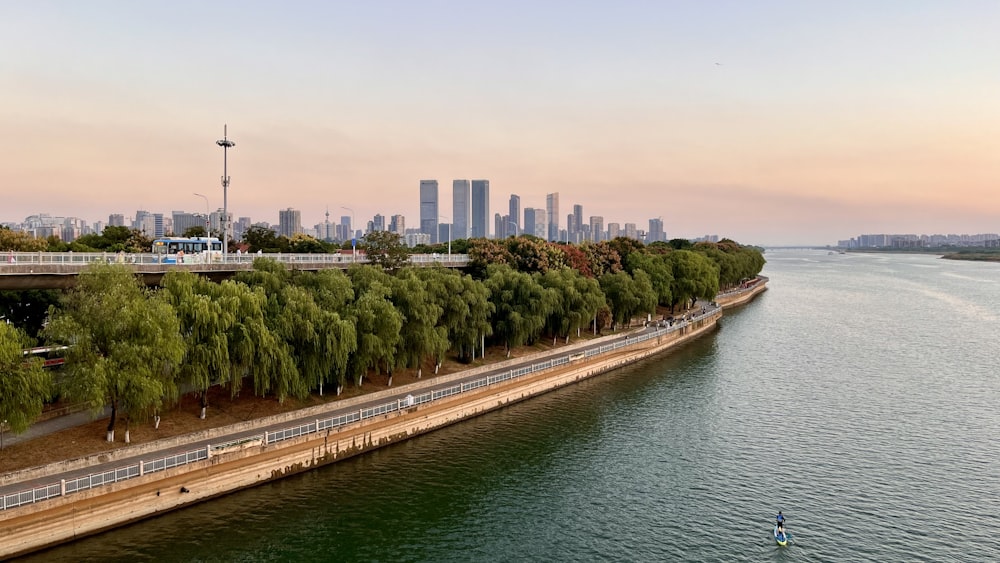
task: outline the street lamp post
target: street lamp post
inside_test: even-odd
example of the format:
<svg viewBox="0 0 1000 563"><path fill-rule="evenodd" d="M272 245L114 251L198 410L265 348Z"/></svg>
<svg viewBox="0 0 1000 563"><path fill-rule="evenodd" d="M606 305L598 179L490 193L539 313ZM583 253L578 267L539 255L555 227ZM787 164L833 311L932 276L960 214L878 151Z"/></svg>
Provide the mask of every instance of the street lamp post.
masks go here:
<svg viewBox="0 0 1000 563"><path fill-rule="evenodd" d="M224 139L216 141L217 145L223 147L224 155L224 172L222 178L222 185L224 190L223 213L222 221L223 233L223 261L226 260L228 249L228 234L229 228L227 198L227 193L230 180L227 171L227 159L228 149L235 146L235 141L228 140L227 131L227 125L224 124Z"/></svg>
<svg viewBox="0 0 1000 563"><path fill-rule="evenodd" d="M342 206L341 208L347 210L351 212L351 229L352 253L352 263L356 263L356 239L354 229L354 224L355 220L354 216L354 212L352 208Z"/></svg>
<svg viewBox="0 0 1000 563"><path fill-rule="evenodd" d="M450 217L441 215L438 217L448 220L448 261L450 264L451 258L451 253L452 231L452 225Z"/></svg>
<svg viewBox="0 0 1000 563"><path fill-rule="evenodd" d="M192 194L202 198L205 200L206 208L206 237L210 237L210 221L209 202L207 196L197 193Z"/></svg>

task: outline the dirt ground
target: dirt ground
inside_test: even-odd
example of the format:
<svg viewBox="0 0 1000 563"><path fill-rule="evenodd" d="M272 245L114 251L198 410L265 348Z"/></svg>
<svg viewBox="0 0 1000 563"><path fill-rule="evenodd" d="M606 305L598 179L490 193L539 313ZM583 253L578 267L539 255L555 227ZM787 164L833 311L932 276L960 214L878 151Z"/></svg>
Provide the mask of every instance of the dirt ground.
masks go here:
<svg viewBox="0 0 1000 563"><path fill-rule="evenodd" d="M302 401L290 397L281 405L272 397L256 397L246 386L239 396L231 398L226 390L219 388L210 389L206 420L198 417L200 409L197 396L190 394L183 397L177 405L162 413L159 429L154 429L151 420L133 421L129 424L131 444L139 444L287 412L386 389L388 384L388 376L369 374L360 388L348 383L340 397L326 391L322 397L314 393ZM124 447L125 423L119 418L116 427L114 443L106 442L107 416L89 423L9 446L4 446L0 453L0 474L59 461L78 458ZM443 375L506 359L503 347L488 348L485 361L478 359L473 364L463 364L452 358L445 360L437 375ZM565 346L561 340L553 347L552 340L512 350L511 358ZM395 387L418 381L415 369L396 370L391 384ZM424 368L422 375L423 379L434 377L433 368ZM58 409L66 405L52 405ZM584 333L583 338L593 338Z"/></svg>

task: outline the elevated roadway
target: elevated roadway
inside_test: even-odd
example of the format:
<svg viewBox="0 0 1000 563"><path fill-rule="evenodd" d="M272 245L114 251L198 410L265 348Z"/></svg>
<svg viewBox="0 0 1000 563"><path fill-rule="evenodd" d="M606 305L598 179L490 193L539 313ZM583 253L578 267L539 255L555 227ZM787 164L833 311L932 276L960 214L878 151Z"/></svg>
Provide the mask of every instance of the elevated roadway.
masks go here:
<svg viewBox="0 0 1000 563"><path fill-rule="evenodd" d="M354 264L368 263L365 255L335 254L228 254L225 261L195 262L176 264L158 263L160 255L149 253L144 254L49 252L15 252L0 255L0 290L63 289L73 287L78 274L93 263L116 263L126 265L142 276L146 285L158 285L166 272L177 269L192 271L217 281L230 277L237 272L252 269L253 260L260 257L272 259L285 265L290 269L312 271L333 268L345 269ZM410 256L410 264L418 266L438 266L463 269L470 262L467 254L415 254Z"/></svg>

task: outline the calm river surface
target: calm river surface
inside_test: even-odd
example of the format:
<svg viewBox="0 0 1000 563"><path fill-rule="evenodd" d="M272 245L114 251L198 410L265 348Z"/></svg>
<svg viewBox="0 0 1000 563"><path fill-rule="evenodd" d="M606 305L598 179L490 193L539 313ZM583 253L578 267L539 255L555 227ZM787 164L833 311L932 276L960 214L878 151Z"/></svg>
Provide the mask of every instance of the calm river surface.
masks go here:
<svg viewBox="0 0 1000 563"><path fill-rule="evenodd" d="M38 561L983 561L1000 559L1000 264L947 261L928 256L846 254L799 250L771 250L766 255L771 289L743 308L727 313L717 332L668 355L353 460L226 497L36 555ZM774 514L780 509L786 514L795 545L778 548L769 537Z"/></svg>

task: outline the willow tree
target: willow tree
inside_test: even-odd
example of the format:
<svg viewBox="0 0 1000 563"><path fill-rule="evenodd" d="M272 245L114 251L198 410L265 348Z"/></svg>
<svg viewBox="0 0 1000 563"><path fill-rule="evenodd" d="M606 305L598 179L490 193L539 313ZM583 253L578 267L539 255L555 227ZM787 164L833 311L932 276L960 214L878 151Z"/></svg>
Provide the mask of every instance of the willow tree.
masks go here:
<svg viewBox="0 0 1000 563"><path fill-rule="evenodd" d="M444 308L429 296L427 289L427 283L411 268L406 268L397 272L391 282L391 301L402 316L402 324L400 333L401 341L395 358L397 367L417 368L418 378L422 376L422 361L426 358L432 358L436 367L443 359L444 355L450 346L447 329L439 324Z"/></svg>
<svg viewBox="0 0 1000 563"><path fill-rule="evenodd" d="M565 267L558 270L551 270L537 279L543 287L554 289L558 292L558 313L550 314L547 326L553 335L563 336L568 344L570 335L574 331L578 337L582 327L596 321L597 312L606 305L605 296L597 280L583 276L575 269Z"/></svg>
<svg viewBox="0 0 1000 563"><path fill-rule="evenodd" d="M719 269L710 259L699 253L687 250L678 250L666 255L673 278L671 286L672 299L671 304L671 311L678 304L691 302L692 305L698 298L709 300L714 298L719 289Z"/></svg>
<svg viewBox="0 0 1000 563"><path fill-rule="evenodd" d="M125 266L95 264L80 273L74 288L65 295L63 308L55 312L44 332L50 344L67 345L64 390L67 397L86 405L96 416L110 404L111 415L107 429L107 441L113 441L117 417L120 412L126 421L125 442L129 442L129 423L131 418L157 412L166 401L176 399L178 390L176 378L185 350L177 317L167 299L146 289L135 275Z"/></svg>
<svg viewBox="0 0 1000 563"><path fill-rule="evenodd" d="M354 353L357 347L357 336L354 325L348 316L348 305L353 301L354 293L351 280L340 270L322 270L318 272L295 272L292 277L293 283L307 290L320 311L316 320L316 328L320 346L320 353L326 357L320 358L316 370L309 369L305 379L318 388L321 396L326 382L334 383L339 393L345 382L350 355Z"/></svg>
<svg viewBox="0 0 1000 563"><path fill-rule="evenodd" d="M506 357L510 356L511 348L523 345L534 340L539 336L549 314L556 305L557 297L554 290L542 287L530 274L514 271L508 266L495 266L489 266L484 284L490 292L490 302L495 306L492 321L495 336L501 339L505 345Z"/></svg>
<svg viewBox="0 0 1000 563"><path fill-rule="evenodd" d="M377 375L384 369L389 371L396 362L395 357L401 341L400 333L403 323L402 315L394 306L391 300L391 280L385 272L375 266L352 266L348 272L355 289L356 299L349 309L349 317L354 322L357 341L357 346L348 363L348 371L358 386L362 385L364 377L368 370L373 369Z"/></svg>
<svg viewBox="0 0 1000 563"><path fill-rule="evenodd" d="M208 403L208 389L215 384L225 384L231 376L228 333L236 322L235 301L217 299L217 285L189 271L173 270L163 276L163 294L173 307L177 315L181 332L187 345L185 355L179 370L180 378L198 392L200 399L200 419L206 418Z"/></svg>
<svg viewBox="0 0 1000 563"><path fill-rule="evenodd" d="M6 424L15 433L22 433L33 423L42 411L45 401L49 398L52 386L51 374L42 367L43 361L38 357L26 358L22 351L30 345L30 341L26 334L12 325L0 321L0 424Z"/></svg>
<svg viewBox="0 0 1000 563"><path fill-rule="evenodd" d="M643 270L635 270L633 277L625 272L618 272L614 274L606 274L600 278L600 286L606 297L607 303L611 310L613 329L619 325L629 325L632 318L641 313L650 313L655 310L656 300L656 295L649 276Z"/></svg>
<svg viewBox="0 0 1000 563"><path fill-rule="evenodd" d="M438 329L444 328L450 345L457 353L460 360L469 361L474 360L476 348L483 339L492 335L492 327L490 320L495 307L489 300L489 292L483 283L453 270L442 268L418 268L415 273L425 281L428 298L439 305L442 309Z"/></svg>

